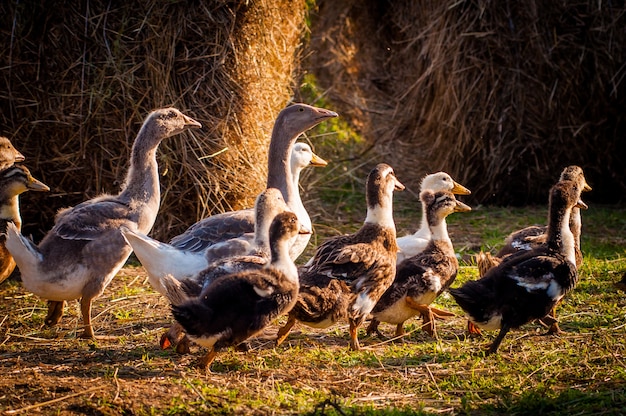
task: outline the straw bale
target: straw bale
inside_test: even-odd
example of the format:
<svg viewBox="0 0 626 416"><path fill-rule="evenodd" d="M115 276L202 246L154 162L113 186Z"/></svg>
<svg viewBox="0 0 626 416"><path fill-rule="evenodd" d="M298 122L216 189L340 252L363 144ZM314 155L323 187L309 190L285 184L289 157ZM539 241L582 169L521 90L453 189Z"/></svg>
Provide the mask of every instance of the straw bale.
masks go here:
<svg viewBox="0 0 626 416"><path fill-rule="evenodd" d="M588 0L560 1L433 0L395 1L321 0L312 24L311 53L306 65L315 75L335 107L376 147L407 185L417 189L419 180L426 173L444 169L474 191L473 202L519 204L547 201L547 191L565 165L581 164L594 190L589 199L608 202L623 201L626 188L626 111L626 7L623 2Z"/></svg>
<svg viewBox="0 0 626 416"><path fill-rule="evenodd" d="M38 235L50 228L56 210L103 193L117 193L126 172L130 147L145 116L156 107L174 106L203 123L203 129L168 139L161 144L158 154L161 176L162 206L153 231L155 237L166 240L199 219L210 214L253 205L255 195L264 186L267 167L267 145L275 117L289 101L293 90L293 73L297 70L306 9L305 0L213 1L153 1L137 2L26 0L0 3L0 134L7 135L26 158L25 165L53 189L48 195L23 195L24 232Z"/></svg>

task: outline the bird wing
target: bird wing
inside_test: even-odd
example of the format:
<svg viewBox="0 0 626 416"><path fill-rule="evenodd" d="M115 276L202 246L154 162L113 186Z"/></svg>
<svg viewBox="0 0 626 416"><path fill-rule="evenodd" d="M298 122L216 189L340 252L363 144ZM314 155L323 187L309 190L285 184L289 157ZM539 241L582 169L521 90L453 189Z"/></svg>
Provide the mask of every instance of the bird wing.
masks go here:
<svg viewBox="0 0 626 416"><path fill-rule="evenodd" d="M51 232L64 239L81 240L93 240L101 236L103 232L114 229L119 229L122 224L132 229L136 229L136 225L130 217L131 213L131 208L126 204L115 199L98 199L84 202L74 207L62 211L57 215L55 224Z"/></svg>
<svg viewBox="0 0 626 416"><path fill-rule="evenodd" d="M202 251L211 246L219 242L239 237L244 234L254 232L254 212L250 209L233 211L208 217L194 224L183 233L171 239L170 244L180 249L197 252Z"/></svg>

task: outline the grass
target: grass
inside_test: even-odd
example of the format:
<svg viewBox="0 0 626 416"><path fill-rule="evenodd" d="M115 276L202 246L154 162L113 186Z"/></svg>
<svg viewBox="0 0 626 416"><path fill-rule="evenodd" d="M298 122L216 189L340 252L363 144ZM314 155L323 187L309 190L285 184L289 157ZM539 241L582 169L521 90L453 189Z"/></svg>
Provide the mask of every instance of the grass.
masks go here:
<svg viewBox="0 0 626 416"><path fill-rule="evenodd" d="M348 351L347 325L338 325L325 331L296 326L285 343L276 349L268 338L279 326L270 327L266 336L253 341L251 352L228 350L218 356L209 374L195 367L200 348L185 356L158 347L158 338L170 322L167 303L147 286L143 268L130 265L124 268L101 298L95 302L93 315L97 335L105 335L111 338L86 341L75 338L80 326L77 302L72 303L58 328L44 327L45 302L25 292L19 283L10 279L0 287L0 366L4 375L0 381L0 411L10 414L38 411L47 414L290 414L346 415L459 414L623 414L626 407L626 299L612 285L626 270L625 232L626 210L620 207L593 206L583 214L583 248L586 255L579 284L558 310L564 336L542 336L543 328L533 323L507 335L497 356L484 356L480 349L496 336L488 332L481 338L466 338L463 314L448 295L440 297L435 304L459 314L455 318L438 324L439 339L431 339L414 320L406 324L408 334L402 341L388 342L361 334L363 351ZM538 222L545 216L545 207L507 208L478 207L474 212L449 216L449 231L462 259L456 285L478 276L470 258L478 249L493 248L516 226ZM399 227L411 231L416 220L404 221L412 216L397 214ZM347 232L359 226L360 222L334 227ZM392 335L393 326L381 325L383 332ZM410 212L399 205L399 213Z"/></svg>

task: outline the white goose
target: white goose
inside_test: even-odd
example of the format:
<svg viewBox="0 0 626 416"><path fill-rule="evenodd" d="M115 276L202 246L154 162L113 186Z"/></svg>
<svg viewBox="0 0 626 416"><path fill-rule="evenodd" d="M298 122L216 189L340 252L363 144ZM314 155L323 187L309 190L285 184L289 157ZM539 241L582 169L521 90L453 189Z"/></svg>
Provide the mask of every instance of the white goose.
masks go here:
<svg viewBox="0 0 626 416"><path fill-rule="evenodd" d="M160 193L158 167L156 156L158 146L162 140L191 128L198 128L202 125L173 108L155 110L147 117L134 142L131 153L130 166L121 192L117 195L103 195L61 211L57 215L54 226L37 246L20 234L16 226L8 224L6 247L14 258L20 270L24 287L31 292L50 301L46 324L55 325L62 316L64 301L80 298L81 310L84 325L83 338L94 338L90 317L92 300L100 296L131 253L131 248L126 243L119 230L121 225L147 233L153 226L160 204Z"/></svg>
<svg viewBox="0 0 626 416"><path fill-rule="evenodd" d="M422 215L420 228L413 234L398 238L397 242L399 249L397 257L397 262L399 263L407 258L412 257L422 252L428 245L431 239L431 234L427 219L426 207L422 204ZM448 191L460 195L466 195L471 194L471 191L456 182L446 172L438 172L436 173L427 175L421 182L420 191L431 190L435 192Z"/></svg>

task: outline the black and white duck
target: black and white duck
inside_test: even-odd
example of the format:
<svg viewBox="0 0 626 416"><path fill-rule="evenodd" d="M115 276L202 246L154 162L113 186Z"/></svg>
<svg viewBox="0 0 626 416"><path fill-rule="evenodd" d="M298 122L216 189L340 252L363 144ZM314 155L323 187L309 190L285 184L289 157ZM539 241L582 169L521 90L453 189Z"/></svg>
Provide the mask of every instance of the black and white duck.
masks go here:
<svg viewBox="0 0 626 416"><path fill-rule="evenodd" d="M49 300L48 314L45 321L48 325L55 325L61 318L65 301L79 298L84 327L81 337L92 339L94 335L90 316L92 300L101 294L128 258L132 250L119 231L122 226L145 233L149 232L153 225L160 205L159 175L156 154L158 146L162 140L192 128L200 128L201 124L172 107L152 111L145 120L134 142L131 153L130 166L121 192L117 195L102 195L71 208L64 209L57 214L54 226L37 246L20 234L16 226L8 224L6 245L19 267L24 287L36 295Z"/></svg>
<svg viewBox="0 0 626 416"><path fill-rule="evenodd" d="M25 160L25 158L13 145L10 140L6 137L0 136L0 171L4 170L12 166L17 162L21 162Z"/></svg>
<svg viewBox="0 0 626 416"><path fill-rule="evenodd" d="M166 296L172 305L172 314L194 343L206 347L209 351L200 359L200 366L207 369L221 349L238 345L261 331L279 316L288 311L295 303L298 291L298 275L296 267L289 255L289 242L301 229L296 215L291 212L284 212L277 215L271 224L270 231L271 261L259 270L252 270L229 274L217 279L203 289L198 297L190 297L185 291L181 282L170 276L165 277Z"/></svg>
<svg viewBox="0 0 626 416"><path fill-rule="evenodd" d="M283 342L296 321L312 327L325 328L340 320L347 318L350 326L350 349L356 350L360 349L357 332L380 297L391 283L395 275L397 247L395 225L393 219L392 201L394 190L401 190L405 187L397 180L393 170L388 164L380 163L368 175L366 186L367 215L363 225L356 233L329 238L323 242L317 249L312 259L300 271L300 289L296 304L289 314L288 322L279 331L277 337L277 345Z"/></svg>
<svg viewBox="0 0 626 416"><path fill-rule="evenodd" d="M260 218L266 218L266 223L258 229L266 234L273 218L278 211L271 213L269 209L289 209L296 213L304 230L311 230L311 221L302 203L299 192L295 193L290 207L285 207L284 195L281 191L282 205L267 206L259 213L256 209L239 211L217 215L201 221L194 226L198 227L203 223L209 223L209 219L213 218L212 222L216 225L215 218L221 218L225 221L222 225L226 234L237 236L220 241L216 240L199 250L192 250L182 249L174 245L160 242L145 235L128 230L125 234L137 257L144 267L149 277L149 281L154 288L161 293L159 280L164 276L171 275L180 280L194 278L202 271L209 267L212 262L231 257L250 254L255 238L261 241L265 241L267 252L267 234L255 237L256 219L259 214L268 213ZM290 161L293 185L297 189L301 172L306 166L324 166L328 163L313 152L308 144L299 142L295 144L291 152ZM248 212L255 216L250 222L253 232L240 233L241 229L235 233L227 230L227 225L231 220L236 227L241 227L240 219L247 218ZM206 229L198 229L197 232L212 232L210 227ZM310 231L305 234L310 237ZM309 238L303 238L307 243ZM292 244L290 251L294 249ZM271 200L266 199L267 203Z"/></svg>
<svg viewBox="0 0 626 416"><path fill-rule="evenodd" d="M26 167L19 165L15 165L0 171L0 234L0 266L0 284L9 277L15 268L16 264L13 258L5 246L7 224L10 222L14 224L18 231L21 230L21 226L22 222L20 214L19 201L19 195L27 191L49 191L49 187L33 177L30 172Z"/></svg>
<svg viewBox="0 0 626 416"><path fill-rule="evenodd" d="M432 336L436 336L435 324L434 319L437 315L437 310L431 309L430 304L444 291L452 284L456 277L458 269L458 263L453 246L448 234L445 218L455 212L466 212L472 210L469 206L457 200L452 192L424 190L420 195L420 200L425 208L430 237L430 242L422 252L397 264L395 280L378 301L371 313L373 317L367 329L368 333L376 332L381 335L378 329L380 321L397 325L395 337L403 336L404 332L403 325L405 321L419 314L425 318L423 328Z"/></svg>
<svg viewBox="0 0 626 416"><path fill-rule="evenodd" d="M574 181L560 181L550 190L549 213L546 244L541 247L517 253L507 257L498 265L492 268L479 280L468 282L458 288L449 289L450 293L465 312L472 323L482 329L491 330L500 329L499 334L488 348L487 353L495 353L506 334L513 328L517 328L533 320L545 317L562 298L573 289L578 280L575 251L575 239L569 226L571 211L576 206L585 207L580 198L581 186Z"/></svg>
<svg viewBox="0 0 626 416"><path fill-rule="evenodd" d="M412 257L420 253L429 245L431 235L427 217L426 208L422 203L422 212L420 228L413 234L401 237L397 239L399 250L397 257L398 264L407 258ZM437 172L424 177L420 185L420 191L429 190L436 191L448 191L458 195L468 195L472 192L462 185L453 180L451 176L445 172Z"/></svg>

